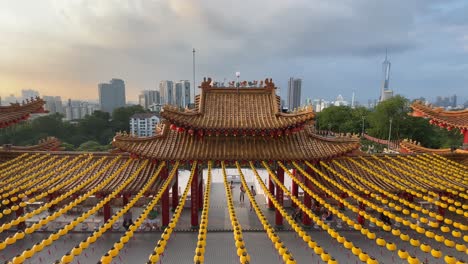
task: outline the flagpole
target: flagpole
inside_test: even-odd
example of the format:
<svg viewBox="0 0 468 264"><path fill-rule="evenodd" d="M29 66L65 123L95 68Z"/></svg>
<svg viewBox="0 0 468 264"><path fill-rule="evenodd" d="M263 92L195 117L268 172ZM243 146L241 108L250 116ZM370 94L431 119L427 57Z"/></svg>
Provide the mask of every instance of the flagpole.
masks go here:
<svg viewBox="0 0 468 264"><path fill-rule="evenodd" d="M193 103L195 108L195 104L196 88L195 71L195 52L196 52L194 48L193 49Z"/></svg>

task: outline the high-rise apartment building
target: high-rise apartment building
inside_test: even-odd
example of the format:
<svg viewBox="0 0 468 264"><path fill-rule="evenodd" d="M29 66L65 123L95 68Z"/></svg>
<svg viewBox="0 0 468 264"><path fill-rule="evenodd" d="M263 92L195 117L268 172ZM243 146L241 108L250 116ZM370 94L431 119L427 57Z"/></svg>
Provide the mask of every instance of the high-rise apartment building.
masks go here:
<svg viewBox="0 0 468 264"><path fill-rule="evenodd" d="M159 89L161 100L161 104L168 104L173 105L174 103L174 90L173 83L172 81L164 80L159 82Z"/></svg>
<svg viewBox="0 0 468 264"><path fill-rule="evenodd" d="M193 102L191 98L192 93L191 92L190 82L187 80L181 80L180 82L182 83L184 98L184 106L186 107L190 105Z"/></svg>
<svg viewBox="0 0 468 264"><path fill-rule="evenodd" d="M119 79L113 79L108 83L102 83L98 85L99 95L99 100L101 108L101 111L112 113L115 109L120 107L124 107L126 103L125 94L125 84L123 80Z"/></svg>
<svg viewBox="0 0 468 264"><path fill-rule="evenodd" d="M301 90L302 80L298 78L293 78L292 76L289 80L288 85L288 105L289 111L292 111L300 106L301 100Z"/></svg>
<svg viewBox="0 0 468 264"><path fill-rule="evenodd" d="M184 107L183 87L183 84L180 82L176 82L175 84L174 99L174 104L179 107Z"/></svg>
<svg viewBox="0 0 468 264"><path fill-rule="evenodd" d="M391 64L387 56L387 51L386 54L385 59L382 65L382 68L383 78L381 90L380 101L384 101L388 99L393 97L393 92L389 87L390 72Z"/></svg>
<svg viewBox="0 0 468 264"><path fill-rule="evenodd" d="M35 90L29 89L23 89L22 91L21 89L22 99L22 100L34 98L39 96L39 92Z"/></svg>
<svg viewBox="0 0 468 264"><path fill-rule="evenodd" d="M143 90L139 96L139 105L146 109L150 109L151 106L157 104L159 105L161 103L160 92L155 90Z"/></svg>
<svg viewBox="0 0 468 264"><path fill-rule="evenodd" d="M64 109L61 98L60 96L43 96L44 102L45 100L45 104L44 106L45 110L49 111L49 113L54 114L56 113L65 114Z"/></svg>

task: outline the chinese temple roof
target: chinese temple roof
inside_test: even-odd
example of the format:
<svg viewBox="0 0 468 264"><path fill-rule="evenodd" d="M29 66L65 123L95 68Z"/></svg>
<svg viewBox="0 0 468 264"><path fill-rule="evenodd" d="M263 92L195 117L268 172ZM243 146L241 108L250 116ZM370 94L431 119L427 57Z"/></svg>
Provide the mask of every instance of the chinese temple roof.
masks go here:
<svg viewBox="0 0 468 264"><path fill-rule="evenodd" d="M452 152L463 154L468 154L468 151L459 149L457 149L453 151L449 148L435 149L423 147L419 142L417 142L405 139L406 140L401 141L399 145L402 152L411 153L426 153L443 154L454 153Z"/></svg>
<svg viewBox="0 0 468 264"><path fill-rule="evenodd" d="M29 118L30 114L35 113L45 113L43 106L46 102L42 99L37 97L35 99L31 97L31 100L27 100L21 104L19 103L13 103L9 106L0 106L0 128L4 128L23 120Z"/></svg>
<svg viewBox="0 0 468 264"><path fill-rule="evenodd" d="M162 115L166 120L158 126L155 136L144 138L135 137L125 134L119 134L114 137L113 146L123 151L131 153L139 157L160 160L314 160L335 157L353 151L359 147L359 138L349 136L325 137L315 134L313 128L313 120L314 114L312 109L303 109L293 113L281 113L280 108L280 98L276 95L274 83L270 80L265 79L265 85L247 87L244 81L240 87L217 87L212 85L212 81L208 78L203 81L201 87L201 94L197 97L195 109L187 110L180 110L172 106L165 106Z"/></svg>
<svg viewBox="0 0 468 264"><path fill-rule="evenodd" d="M159 160L309 160L331 158L353 151L359 147L359 142L357 137L346 136L333 138L328 138L317 135L313 133L312 127L307 126L302 130L296 133L280 138L271 137L235 136L206 136L201 138L169 129L169 122L162 123L160 134L152 137L144 138L139 138L121 134L114 137L113 146L144 158L151 158Z"/></svg>
<svg viewBox="0 0 468 264"><path fill-rule="evenodd" d="M428 106L424 104L419 101L415 101L411 106L413 109L412 115L418 117L423 117L430 118L430 123L444 127L450 130L453 128L457 128L461 130L468 130L468 109L457 111L446 111L442 108L435 108Z"/></svg>
<svg viewBox="0 0 468 264"><path fill-rule="evenodd" d="M247 134L251 135L272 134L276 136L286 133L293 133L299 128L305 125L313 122L314 113L311 108L307 108L299 110L293 113L281 113L280 97L276 95L274 83L270 80L265 80L265 86L261 86L247 87L219 87L211 85L211 79L205 79L201 86L201 94L195 99L196 105L195 109L191 109L181 110L174 106L167 105L163 107L162 117L170 121L174 126L191 131L191 133L206 134L214 134L218 133L223 134L238 135Z"/></svg>
<svg viewBox="0 0 468 264"><path fill-rule="evenodd" d="M6 151L53 151L64 150L61 146L61 141L58 139L54 137L48 137L44 139L41 139L38 143L38 144L30 146L18 146L7 144L6 144L2 147L0 149Z"/></svg>

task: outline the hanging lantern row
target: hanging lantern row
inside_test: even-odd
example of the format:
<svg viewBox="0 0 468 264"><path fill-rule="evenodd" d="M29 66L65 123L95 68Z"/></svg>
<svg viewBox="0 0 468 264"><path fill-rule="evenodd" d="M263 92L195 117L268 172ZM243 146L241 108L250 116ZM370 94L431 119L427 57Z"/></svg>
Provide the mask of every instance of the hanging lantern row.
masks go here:
<svg viewBox="0 0 468 264"><path fill-rule="evenodd" d="M457 127L455 127L447 124L448 123L441 122L435 119L430 119L429 122L431 125L435 125L440 127L441 128L445 128L449 131L450 131ZM460 130L461 134L467 133L468 129L464 128L461 128Z"/></svg>
<svg viewBox="0 0 468 264"><path fill-rule="evenodd" d="M171 130L181 133L187 132L191 136L195 136L202 137L206 135L209 136L245 136L254 136L271 137L275 137L288 136L292 134L300 131L304 129L306 123L301 123L295 126L291 126L285 129L206 129L208 130L198 129L199 130L189 127L185 127L177 125L173 123L169 126Z"/></svg>

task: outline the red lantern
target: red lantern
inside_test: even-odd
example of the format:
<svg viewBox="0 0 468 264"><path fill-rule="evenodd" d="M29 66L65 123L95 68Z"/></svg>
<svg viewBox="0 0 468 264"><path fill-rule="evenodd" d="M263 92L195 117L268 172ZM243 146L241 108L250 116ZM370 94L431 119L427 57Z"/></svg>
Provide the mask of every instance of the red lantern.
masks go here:
<svg viewBox="0 0 468 264"><path fill-rule="evenodd" d="M197 131L197 134L201 137L203 137L203 133L204 135L203 130L202 131L201 129Z"/></svg>
<svg viewBox="0 0 468 264"><path fill-rule="evenodd" d="M184 132L184 128L182 127L177 127L177 132L181 133Z"/></svg>
<svg viewBox="0 0 468 264"><path fill-rule="evenodd" d="M285 135L288 136L290 135L291 131L288 129L285 130Z"/></svg>
<svg viewBox="0 0 468 264"><path fill-rule="evenodd" d="M430 121L429 119L429 122L431 125L435 123L435 120L431 119Z"/></svg>
<svg viewBox="0 0 468 264"><path fill-rule="evenodd" d="M280 130L277 131L277 136L280 137L281 137L282 133L282 131Z"/></svg>
<svg viewBox="0 0 468 264"><path fill-rule="evenodd" d="M174 124L171 124L170 127L171 130L176 130L177 128L178 127Z"/></svg>
<svg viewBox="0 0 468 264"><path fill-rule="evenodd" d="M449 131L450 131L454 128L452 126L448 126L447 129Z"/></svg>
<svg viewBox="0 0 468 264"><path fill-rule="evenodd" d="M194 130L193 129L189 129L188 132L189 135L193 136L194 134Z"/></svg>

